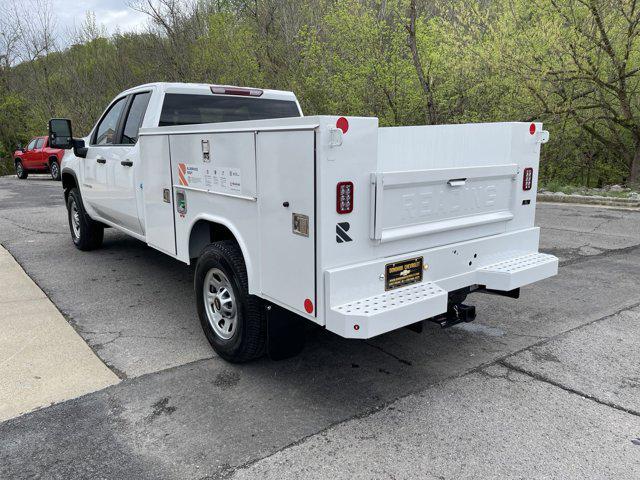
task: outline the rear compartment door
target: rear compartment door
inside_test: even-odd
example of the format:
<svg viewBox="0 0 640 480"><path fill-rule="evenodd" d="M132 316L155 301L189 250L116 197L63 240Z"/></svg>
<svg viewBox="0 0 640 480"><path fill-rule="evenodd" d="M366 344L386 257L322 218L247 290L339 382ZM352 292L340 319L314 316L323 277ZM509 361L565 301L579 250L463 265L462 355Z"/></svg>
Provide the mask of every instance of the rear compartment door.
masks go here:
<svg viewBox="0 0 640 480"><path fill-rule="evenodd" d="M487 226L483 230L484 235L499 233L505 231L505 223L513 218L513 204L518 168L518 164L491 165L372 173L372 193L373 203L371 225L371 238L382 243L401 239L450 231L458 231L458 241L477 237L476 227ZM468 234L460 236L460 232L466 230Z"/></svg>
<svg viewBox="0 0 640 480"><path fill-rule="evenodd" d="M261 289L264 296L297 311L302 314L315 316L316 302L315 269L315 133L312 129L299 131L260 131L256 138L258 193L260 219L259 230L261 254Z"/></svg>

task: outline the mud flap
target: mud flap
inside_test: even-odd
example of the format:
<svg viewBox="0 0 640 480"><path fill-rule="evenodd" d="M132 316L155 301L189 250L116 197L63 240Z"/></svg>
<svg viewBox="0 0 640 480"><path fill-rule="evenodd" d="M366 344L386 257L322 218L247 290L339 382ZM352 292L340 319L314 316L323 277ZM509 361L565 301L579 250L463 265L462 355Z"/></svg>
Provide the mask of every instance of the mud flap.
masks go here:
<svg viewBox="0 0 640 480"><path fill-rule="evenodd" d="M283 308L273 304L267 304L265 307L266 311L267 325L267 355L273 360L283 360L297 355L303 350L306 337L306 323L305 319Z"/></svg>

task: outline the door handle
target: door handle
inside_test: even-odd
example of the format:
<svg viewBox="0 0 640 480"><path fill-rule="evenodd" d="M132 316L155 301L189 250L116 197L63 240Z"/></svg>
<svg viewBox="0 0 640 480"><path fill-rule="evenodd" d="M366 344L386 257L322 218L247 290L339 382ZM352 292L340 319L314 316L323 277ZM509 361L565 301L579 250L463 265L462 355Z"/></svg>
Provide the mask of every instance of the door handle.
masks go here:
<svg viewBox="0 0 640 480"><path fill-rule="evenodd" d="M101 157L98 157L96 160L97 163L104 164L106 163L106 159Z"/></svg>
<svg viewBox="0 0 640 480"><path fill-rule="evenodd" d="M131 167L133 164L133 162L129 160L125 160L120 162L122 166Z"/></svg>
<svg viewBox="0 0 640 480"><path fill-rule="evenodd" d="M447 184L452 187L464 186L466 183L466 178L460 178L456 179L452 179L448 180Z"/></svg>

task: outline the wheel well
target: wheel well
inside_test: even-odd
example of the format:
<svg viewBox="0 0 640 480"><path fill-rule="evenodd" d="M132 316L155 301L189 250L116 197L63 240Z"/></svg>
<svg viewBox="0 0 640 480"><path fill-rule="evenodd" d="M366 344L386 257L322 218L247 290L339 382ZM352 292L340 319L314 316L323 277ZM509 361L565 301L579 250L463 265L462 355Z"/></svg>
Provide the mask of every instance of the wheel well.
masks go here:
<svg viewBox="0 0 640 480"><path fill-rule="evenodd" d="M205 247L213 242L221 240L237 240L229 228L222 224L205 220L199 220L194 225L191 231L189 242L189 256L191 259L198 258Z"/></svg>
<svg viewBox="0 0 640 480"><path fill-rule="evenodd" d="M58 158L54 155L49 157L49 164L53 161L59 162Z"/></svg>
<svg viewBox="0 0 640 480"><path fill-rule="evenodd" d="M72 188L77 188L77 184L75 176L70 173L64 173L63 171L62 176L62 181L63 187L65 194L65 200L67 199L69 192Z"/></svg>

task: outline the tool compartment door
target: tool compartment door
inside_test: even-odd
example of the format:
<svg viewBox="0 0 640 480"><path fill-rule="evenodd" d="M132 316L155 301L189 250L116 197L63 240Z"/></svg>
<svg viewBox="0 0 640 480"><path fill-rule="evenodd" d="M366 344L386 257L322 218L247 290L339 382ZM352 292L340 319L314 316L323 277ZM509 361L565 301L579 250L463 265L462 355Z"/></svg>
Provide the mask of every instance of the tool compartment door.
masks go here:
<svg viewBox="0 0 640 480"><path fill-rule="evenodd" d="M260 216L259 222L261 254L260 276L262 295L305 316L315 316L316 303L315 265L315 132L311 130L295 131L263 131L258 133L256 139L256 155L258 178L258 197Z"/></svg>
<svg viewBox="0 0 640 480"><path fill-rule="evenodd" d="M176 256L176 247L173 191L172 186L172 174L169 144L169 137L165 135L157 135L155 136L140 136L140 146L142 169L145 236L149 245L173 256Z"/></svg>

